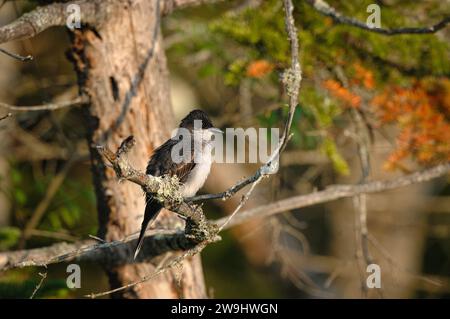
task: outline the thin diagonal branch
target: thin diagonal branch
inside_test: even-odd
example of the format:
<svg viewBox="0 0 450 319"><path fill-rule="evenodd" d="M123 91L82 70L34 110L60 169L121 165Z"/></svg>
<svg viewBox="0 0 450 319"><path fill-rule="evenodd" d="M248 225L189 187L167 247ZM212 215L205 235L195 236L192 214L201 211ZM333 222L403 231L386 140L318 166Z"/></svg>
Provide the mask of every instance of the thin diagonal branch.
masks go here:
<svg viewBox="0 0 450 319"><path fill-rule="evenodd" d="M162 12L165 16L171 13L175 10L182 9L190 7L199 6L199 5L215 3L225 1L223 0L166 0L161 4L163 5Z"/></svg>
<svg viewBox="0 0 450 319"><path fill-rule="evenodd" d="M6 115L2 116L0 116L0 121L1 121L12 116L12 113L7 113Z"/></svg>
<svg viewBox="0 0 450 319"><path fill-rule="evenodd" d="M5 108L11 111L23 112L34 111L51 111L63 108L69 107L78 106L89 103L88 97L84 96L79 96L74 99L67 101L51 103L39 105L27 106L21 106L11 105L4 103L0 102L0 108Z"/></svg>
<svg viewBox="0 0 450 319"><path fill-rule="evenodd" d="M431 26L421 27L408 27L392 29L379 28L370 26L365 23L358 20L352 17L345 16L339 12L325 1L323 0L306 0L307 3L320 13L333 19L334 22L342 24L345 24L356 27L373 32L385 35L415 34L429 34L434 33L446 27L449 22L450 24L450 16L445 16L442 20L435 24Z"/></svg>
<svg viewBox="0 0 450 319"><path fill-rule="evenodd" d="M66 162L63 168L52 180L48 186L47 190L43 199L39 203L30 218L26 224L19 242L19 247L24 248L26 241L30 237L32 232L39 224L57 192L60 188L72 166L75 162L77 158L76 154Z"/></svg>
<svg viewBox="0 0 450 319"><path fill-rule="evenodd" d="M446 175L450 172L450 164L447 163L422 171L384 181L375 181L354 185L336 185L330 186L324 190L304 195L296 196L281 200L274 203L250 209L237 215L227 226L225 229L227 229L240 224L254 218L263 218L287 211L319 204L343 198L351 197L362 194L368 194L390 190L428 181ZM215 222L219 227L226 221L226 216Z"/></svg>
<svg viewBox="0 0 450 319"><path fill-rule="evenodd" d="M65 242L59 243L46 247L0 253L0 271L4 271L15 268L34 267L46 267L52 264L74 261L79 262L92 262L112 266L145 261L169 251L188 250L196 245L180 230L166 231L168 230L147 230L146 235L142 250L146 253L139 256L137 260L133 260L132 251L136 244L138 233L128 236L122 240L100 243L96 240L84 240L69 244Z"/></svg>
<svg viewBox="0 0 450 319"><path fill-rule="evenodd" d="M43 273L39 273L39 274L41 277L41 278L39 282L33 291L33 293L31 295L29 299L33 299L36 294L41 287L43 283L47 276L47 272Z"/></svg>
<svg viewBox="0 0 450 319"><path fill-rule="evenodd" d="M14 53L8 51L2 48L0 48L0 52L9 56L17 60L24 62L33 60L33 56L30 55L24 56Z"/></svg>
<svg viewBox="0 0 450 319"><path fill-rule="evenodd" d="M210 241L206 241L188 250L180 256L174 258L169 262L156 268L154 272L144 276L140 279L136 281L120 287L110 290L98 293L93 293L84 296L92 299L108 295L124 290L142 283L152 279L165 272L181 264L186 258L191 257L195 255L200 253L207 245Z"/></svg>

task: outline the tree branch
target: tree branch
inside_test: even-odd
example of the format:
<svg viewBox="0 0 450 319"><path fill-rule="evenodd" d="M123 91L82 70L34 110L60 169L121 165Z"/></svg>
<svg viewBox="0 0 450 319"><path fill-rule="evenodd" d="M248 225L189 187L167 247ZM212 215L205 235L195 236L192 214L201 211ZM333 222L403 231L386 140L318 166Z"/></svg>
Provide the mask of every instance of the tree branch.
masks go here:
<svg viewBox="0 0 450 319"><path fill-rule="evenodd" d="M43 111L47 110L50 111L54 110L68 107L77 106L89 103L89 100L87 96L79 96L74 99L67 101L51 103L39 105L27 106L19 106L11 105L4 103L0 102L0 108L5 108L11 111L25 112L32 111Z"/></svg>
<svg viewBox="0 0 450 319"><path fill-rule="evenodd" d="M186 236L182 230L175 230L171 231L161 230L149 230L146 234L146 238L142 249L144 253L134 260L133 257L133 252L137 240L138 234L133 234L122 240L118 241L98 243L98 240L85 240L69 244L65 242L55 244L47 247L0 253L0 271L4 271L15 268L34 267L45 267L51 264L74 261L79 262L91 262L113 266L146 261L169 251L188 250L197 244Z"/></svg>
<svg viewBox="0 0 450 319"><path fill-rule="evenodd" d="M323 15L327 16L333 19L333 21L337 23L351 25L362 29L381 34L388 35L411 34L429 34L434 33L444 28L450 21L450 16L446 16L439 22L431 26L423 27L409 27L394 29L389 29L372 27L354 18L343 15L325 1L323 0L305 0L310 5L317 11Z"/></svg>
<svg viewBox="0 0 450 319"><path fill-rule="evenodd" d="M34 60L32 59L34 58L30 55L24 56L14 53L8 51L2 48L0 48L0 52L9 56L15 59L23 62L28 61Z"/></svg>
<svg viewBox="0 0 450 319"><path fill-rule="evenodd" d="M2 116L0 116L0 121L1 121L12 116L12 113L7 113L6 115Z"/></svg>
<svg viewBox="0 0 450 319"><path fill-rule="evenodd" d="M221 2L225 0L164 0L162 4L162 13L163 15L167 15L171 13L175 10L202 5L204 4Z"/></svg>
<svg viewBox="0 0 450 319"><path fill-rule="evenodd" d="M40 201L36 208L33 212L30 219L27 222L22 232L21 238L19 242L19 248L24 248L25 244L27 240L31 235L33 230L39 225L39 223L43 217L57 192L60 188L72 166L75 162L78 156L73 155L64 165L61 171L57 174L55 176L49 184L46 191L44 198Z"/></svg>
<svg viewBox="0 0 450 319"><path fill-rule="evenodd" d="M0 43L3 43L14 40L19 40L33 37L51 27L56 26L65 26L68 18L73 12L67 10L67 6L74 3L80 7L81 18L81 22L85 24L89 24L97 26L104 22L112 11L112 6L116 6L117 9L123 9L123 5L121 1L101 0L79 0L62 3L57 2L44 6L40 6L29 12L24 14L19 18L7 25L0 27ZM200 5L206 3L214 3L222 0L157 0L162 2L162 13L166 15L177 9Z"/></svg>
<svg viewBox="0 0 450 319"><path fill-rule="evenodd" d="M236 218L225 228L229 228L243 223L254 218L261 218L284 212L290 210L319 204L343 198L351 197L362 194L367 194L385 191L403 187L414 184L423 182L446 175L450 172L450 164L443 164L433 168L385 181L376 181L354 185L336 185L330 186L324 190L304 195L296 196L281 200L271 204L254 208L237 215ZM226 220L226 217L216 221L219 226Z"/></svg>
<svg viewBox="0 0 450 319"><path fill-rule="evenodd" d="M97 24L103 21L105 17L105 10L99 10L102 1L96 0L91 1L85 0L81 0L68 3L53 3L46 6L40 6L29 12L24 14L19 18L7 25L0 27L0 43L3 43L14 40L19 40L32 37L53 26L62 26L66 25L67 19L71 12L66 10L67 6L71 4L76 4L80 6L81 18L81 22L91 24Z"/></svg>

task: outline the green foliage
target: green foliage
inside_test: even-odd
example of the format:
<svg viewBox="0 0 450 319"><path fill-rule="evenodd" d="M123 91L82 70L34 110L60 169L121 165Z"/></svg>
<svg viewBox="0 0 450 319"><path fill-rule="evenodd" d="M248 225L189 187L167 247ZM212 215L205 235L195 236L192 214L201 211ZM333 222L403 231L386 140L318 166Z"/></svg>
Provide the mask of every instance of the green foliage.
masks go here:
<svg viewBox="0 0 450 319"><path fill-rule="evenodd" d="M40 281L40 277L35 275L33 276L36 279L21 279L20 281L10 280L0 280L0 298L9 299L28 299L33 293L33 292ZM44 298L68 298L71 293L67 287L66 283L64 279L56 279L46 278L40 288L36 293L34 297L35 299Z"/></svg>
<svg viewBox="0 0 450 319"><path fill-rule="evenodd" d="M69 233L75 236L86 237L88 234L96 232L96 217L95 198L90 179L74 179L69 175L57 191L39 224L37 229L53 232ZM46 194L47 190L49 184L55 176L55 174L49 174L36 176L36 172L26 163L18 164L11 163L11 189L9 190L13 206L13 215L18 227L4 228L0 228L0 250L12 248L17 244L17 240L19 236L19 229L22 229ZM30 242L39 242L38 239L33 237ZM49 244L48 239L44 243Z"/></svg>
<svg viewBox="0 0 450 319"><path fill-rule="evenodd" d="M1 227L0 230L0 251L5 251L15 246L17 243L20 237L21 232L19 228L15 227Z"/></svg>
<svg viewBox="0 0 450 319"><path fill-rule="evenodd" d="M227 85L235 86L239 85L239 84L245 73L245 68L248 62L243 59L237 59L230 64L227 71L224 75L224 83Z"/></svg>
<svg viewBox="0 0 450 319"><path fill-rule="evenodd" d="M376 83L384 83L394 81L398 83L408 83L411 76L436 75L450 75L450 62L448 58L449 42L434 35L409 35L385 36L350 26L336 24L330 19L318 13L303 1L296 1L294 14L298 25L301 61L304 77L313 81L303 81L300 98L305 119L294 120L292 130L294 134L292 141L295 146L302 149L321 148L329 157L337 171L344 174L348 173L348 166L339 154L337 146L333 141L337 136L330 133L340 122L345 121L347 113L341 106L329 98L318 86L322 77L318 77L318 70L334 70L338 65L348 77L352 76L354 63L362 64L373 71ZM277 71L286 68L289 64L290 53L284 23L284 15L280 0L267 0L256 8L247 9L240 12L222 15L209 24L209 32L206 37L209 44L218 41L209 48L218 53L216 63L225 65L222 74L225 85L238 86L246 76L246 69L250 62L259 59L264 59L275 64ZM442 7L436 4L426 4L426 11L430 18L417 21L415 10L423 10L425 4L403 1L398 1L390 5L381 5L381 17L382 27L389 28L412 26L430 25L442 19ZM363 0L354 2L328 1L331 5L344 14L365 22L369 14L365 8L374 1ZM260 126L282 126L284 113L276 110L259 116ZM255 81L269 81L274 86L280 85L278 75L265 79L256 79ZM325 138L313 135L309 131L320 131Z"/></svg>
<svg viewBox="0 0 450 319"><path fill-rule="evenodd" d="M348 175L349 173L349 168L347 163L343 157L342 157L337 148L335 142L331 139L326 137L322 145L322 149L324 153L329 157L332 162L334 169L339 173L344 175Z"/></svg>
<svg viewBox="0 0 450 319"><path fill-rule="evenodd" d="M318 65L332 67L341 63L344 67L351 66L351 61L362 60L366 63L372 64L376 63L377 73L387 81L389 77L397 75L398 69L387 63L378 63L380 59L397 64L401 67L416 69L418 73L446 75L450 75L450 62L447 54L449 47L448 41L433 35L408 35L386 36L345 25L337 25L313 10L301 0L298 4L298 14L296 18L300 23L300 41L303 53L303 65L308 74L313 73ZM402 12L399 5L385 6L381 5L381 19L382 27L389 28L412 26L424 26L433 24L442 19L443 8L437 5L427 11L427 15L431 15L435 12L441 12L433 19L418 22L413 8L418 6L413 1L402 6L412 9ZM346 15L357 18L361 21L366 21L368 14L365 9L374 1L343 2L339 1L330 1L331 5Z"/></svg>
<svg viewBox="0 0 450 319"><path fill-rule="evenodd" d="M287 53L289 49L289 44L286 40L283 15L281 10L281 2L276 0L264 1L256 15L254 10L244 10L241 14L235 15L225 15L210 24L211 31L232 39L241 45L246 47L249 58L256 59L269 57L274 60L285 63L288 61L287 57Z"/></svg>

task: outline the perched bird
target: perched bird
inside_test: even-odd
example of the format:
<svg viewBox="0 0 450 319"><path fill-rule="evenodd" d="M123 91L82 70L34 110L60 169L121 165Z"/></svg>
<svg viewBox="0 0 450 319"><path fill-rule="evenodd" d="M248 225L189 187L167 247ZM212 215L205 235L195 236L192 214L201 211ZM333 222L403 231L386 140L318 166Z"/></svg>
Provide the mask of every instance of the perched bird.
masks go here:
<svg viewBox="0 0 450 319"><path fill-rule="evenodd" d="M178 133L155 150L147 166L146 173L153 176L160 176L167 175L172 176L176 175L181 183L180 191L183 197L189 197L194 196L203 185L206 180L211 168L212 158L211 154L212 148L211 138L216 133L223 133L222 131L214 127L211 121L205 112L201 110L192 110L181 122L178 129ZM136 258L142 246L146 229L157 216L160 211L163 207L152 195L147 193L146 196L146 207L138 241L135 251L134 258ZM189 142L187 151L191 153L181 155L188 160L181 160L174 158L174 147L180 143Z"/></svg>

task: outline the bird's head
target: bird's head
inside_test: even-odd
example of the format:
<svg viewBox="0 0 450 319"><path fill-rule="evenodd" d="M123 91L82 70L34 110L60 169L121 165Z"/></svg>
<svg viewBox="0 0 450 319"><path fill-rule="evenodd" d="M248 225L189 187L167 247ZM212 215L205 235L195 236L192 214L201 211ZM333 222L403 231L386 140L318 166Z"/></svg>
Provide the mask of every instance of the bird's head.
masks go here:
<svg viewBox="0 0 450 319"><path fill-rule="evenodd" d="M181 128L187 129L192 132L194 130L201 130L209 132L212 134L215 133L224 133L219 129L214 127L213 123L209 118L206 112L201 110L197 109L190 112L187 116L183 118L179 126Z"/></svg>

